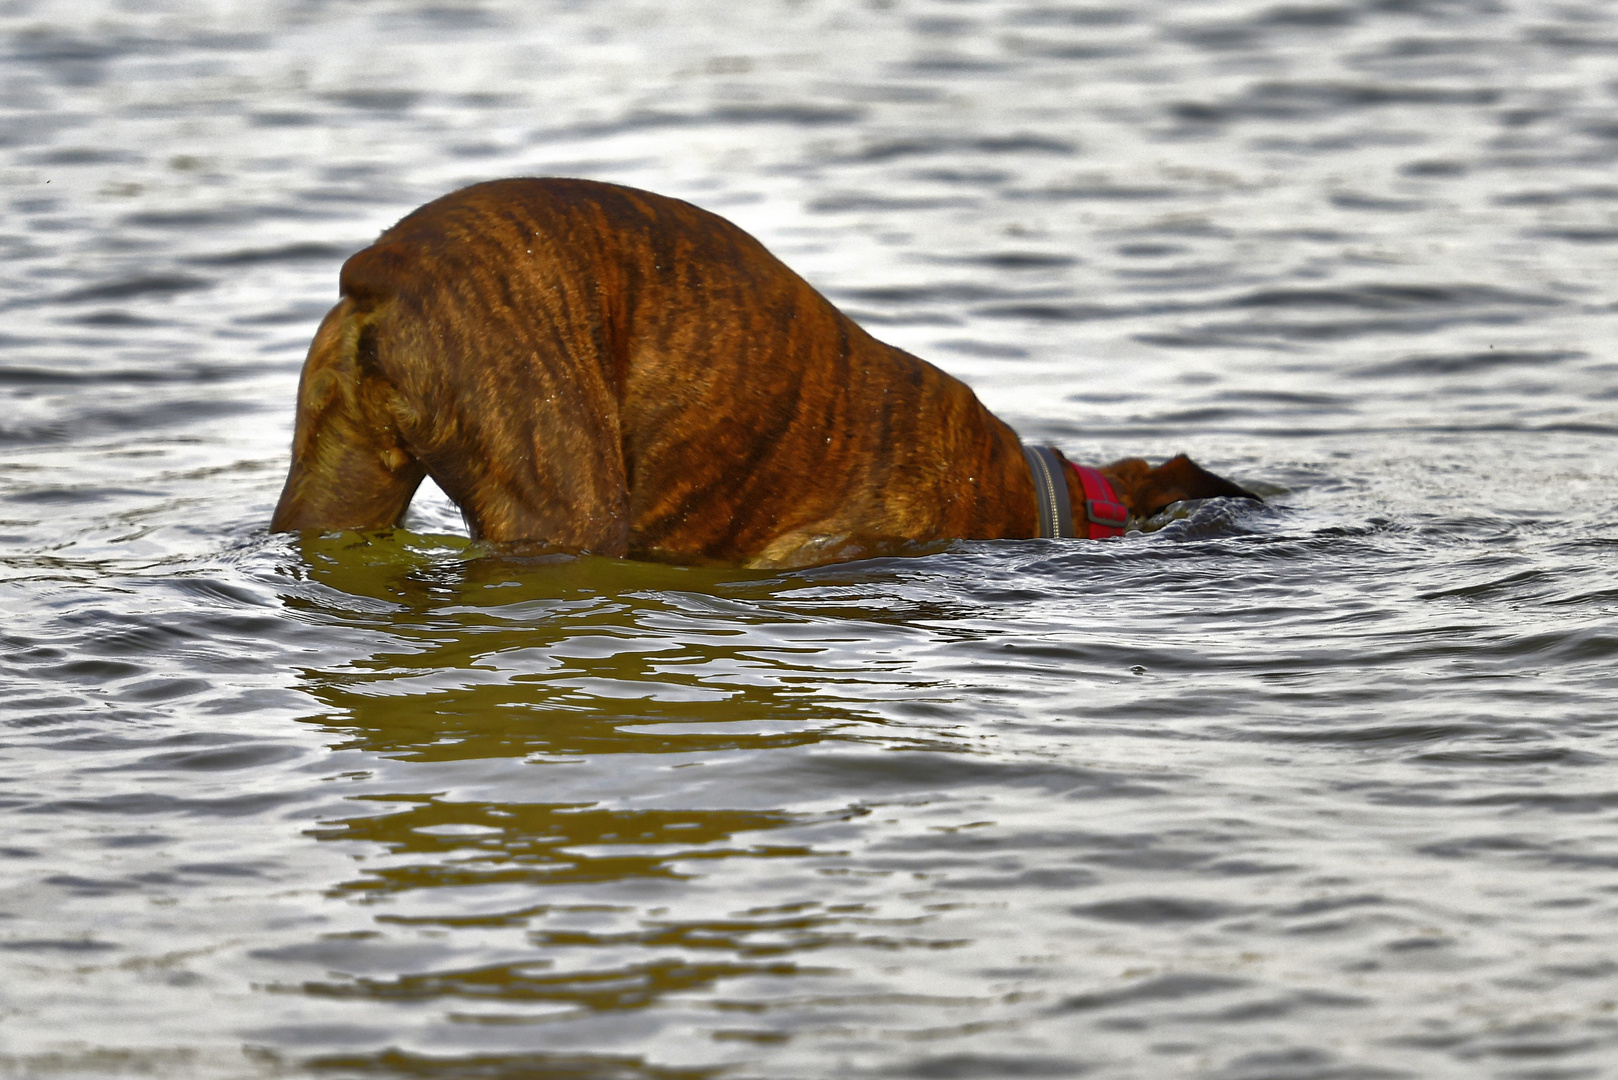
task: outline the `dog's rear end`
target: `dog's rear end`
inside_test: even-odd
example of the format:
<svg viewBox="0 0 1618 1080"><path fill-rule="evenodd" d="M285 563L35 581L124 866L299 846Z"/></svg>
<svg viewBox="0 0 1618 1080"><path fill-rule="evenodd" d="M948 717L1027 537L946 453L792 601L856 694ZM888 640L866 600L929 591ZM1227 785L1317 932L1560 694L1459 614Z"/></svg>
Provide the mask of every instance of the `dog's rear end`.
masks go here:
<svg viewBox="0 0 1618 1080"><path fill-rule="evenodd" d="M426 472L420 461L406 449L393 423L390 387L382 380L364 376L361 369L375 364L361 363L361 341L376 322L375 313L361 309L346 297L326 315L312 342L300 380L290 473L271 523L272 530L381 528L398 523ZM366 352L374 351L374 339L365 341Z"/></svg>

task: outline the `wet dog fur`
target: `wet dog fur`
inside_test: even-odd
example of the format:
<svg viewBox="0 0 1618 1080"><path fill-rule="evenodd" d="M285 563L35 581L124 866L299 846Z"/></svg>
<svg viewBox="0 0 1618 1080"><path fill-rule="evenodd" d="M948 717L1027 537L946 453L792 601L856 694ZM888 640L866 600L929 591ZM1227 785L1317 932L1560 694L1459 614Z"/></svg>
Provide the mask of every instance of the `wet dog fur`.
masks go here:
<svg viewBox="0 0 1618 1080"><path fill-rule="evenodd" d="M508 179L459 190L413 212L343 265L338 302L315 334L300 380L291 468L271 525L275 531L385 528L399 524L421 479L429 475L461 508L473 538L663 561L781 567L841 561L953 538L1023 538L1038 535L1036 494L1018 437L957 380L909 353L876 341L736 225L682 201L609 184L568 179ZM1143 518L1180 499L1254 495L1180 456L1154 467L1134 457L1100 467L1133 517ZM1072 470L1064 470L1074 506L1084 507L1084 494Z"/></svg>

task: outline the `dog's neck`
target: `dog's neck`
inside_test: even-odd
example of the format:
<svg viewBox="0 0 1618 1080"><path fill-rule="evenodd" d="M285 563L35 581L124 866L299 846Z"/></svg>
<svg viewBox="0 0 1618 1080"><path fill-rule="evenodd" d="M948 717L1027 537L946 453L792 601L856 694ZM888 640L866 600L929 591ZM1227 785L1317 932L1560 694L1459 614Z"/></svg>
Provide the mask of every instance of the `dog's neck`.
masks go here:
<svg viewBox="0 0 1618 1080"><path fill-rule="evenodd" d="M1091 539L1105 539L1123 535L1131 516L1129 507L1120 501L1111 482L1099 469L1067 463L1068 469L1078 477L1082 490L1082 500L1074 499L1072 503L1075 534Z"/></svg>
<svg viewBox="0 0 1618 1080"><path fill-rule="evenodd" d="M1087 466L1075 466L1053 448L1024 445L1023 449L1032 480L1036 502L1037 535L1042 538L1074 538L1103 539L1122 535L1129 519L1129 510L1117 497L1111 484L1098 470Z"/></svg>

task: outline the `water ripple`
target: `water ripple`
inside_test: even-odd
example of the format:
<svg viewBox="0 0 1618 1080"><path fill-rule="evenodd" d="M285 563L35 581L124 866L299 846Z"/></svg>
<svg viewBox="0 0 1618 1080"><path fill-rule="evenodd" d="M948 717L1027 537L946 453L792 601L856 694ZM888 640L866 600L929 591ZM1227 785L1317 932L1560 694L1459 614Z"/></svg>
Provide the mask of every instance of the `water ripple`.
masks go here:
<svg viewBox="0 0 1618 1080"><path fill-rule="evenodd" d="M581 1076L1600 1076L1612 1057L1610 932L1614 621L1612 204L1611 15L1599 5L1384 4L661 6L610 4L82 5L1 5L0 274L7 295L0 361L0 729L6 746L0 935L5 1074ZM954 371L1019 432L1089 463L1183 451L1268 500L1176 505L1135 535L1099 544L961 541L920 556L780 573L500 556L469 542L454 506L427 490L400 531L294 539L264 534L285 469L297 370L346 257L416 204L466 182L531 174L584 175L663 190L731 216L877 333Z"/></svg>

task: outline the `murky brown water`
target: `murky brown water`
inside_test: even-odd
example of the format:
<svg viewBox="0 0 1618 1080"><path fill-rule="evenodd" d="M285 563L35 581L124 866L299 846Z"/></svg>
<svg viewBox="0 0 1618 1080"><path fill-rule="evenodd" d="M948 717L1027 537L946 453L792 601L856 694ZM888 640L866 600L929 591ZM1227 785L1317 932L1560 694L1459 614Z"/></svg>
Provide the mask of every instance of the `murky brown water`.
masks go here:
<svg viewBox="0 0 1618 1080"><path fill-rule="evenodd" d="M1618 508L1618 123L1618 9L1604 3L753 3L5 3L0 6L0 1066L3 1076L862 1077L1558 1078L1618 1076ZM1271 496L1268 508L1209 504L1158 532L1112 544L960 543L937 555L780 574L493 558L469 546L442 497L419 499L409 532L298 541L264 532L284 472L296 371L344 257L417 204L467 182L516 174L588 175L685 197L742 223L876 333L961 375L1018 431L1089 461L1181 451Z"/></svg>

